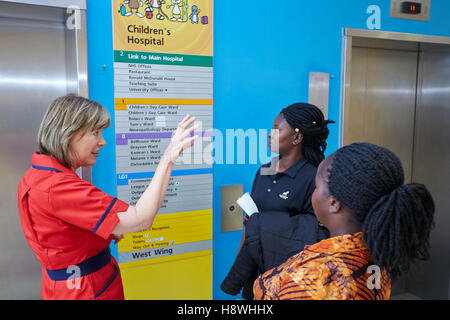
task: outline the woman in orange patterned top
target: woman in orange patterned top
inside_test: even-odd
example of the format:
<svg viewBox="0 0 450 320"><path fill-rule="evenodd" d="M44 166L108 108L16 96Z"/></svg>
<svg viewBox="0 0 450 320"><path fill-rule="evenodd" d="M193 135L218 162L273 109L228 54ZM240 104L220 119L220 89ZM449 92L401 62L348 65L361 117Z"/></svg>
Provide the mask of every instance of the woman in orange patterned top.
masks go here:
<svg viewBox="0 0 450 320"><path fill-rule="evenodd" d="M381 300L390 298L391 280L408 270L409 266L418 259L423 260L428 259L429 237L433 225L434 203L430 193L424 185L416 183L404 184L404 175L400 160L390 150L368 143L354 143L339 150L324 160L319 166L316 177L316 188L312 197L312 203L317 219L329 229L331 237L313 245L305 246L304 250L290 258L283 264L264 273L254 282L254 294L256 299L282 300L287 299L370 299Z"/></svg>

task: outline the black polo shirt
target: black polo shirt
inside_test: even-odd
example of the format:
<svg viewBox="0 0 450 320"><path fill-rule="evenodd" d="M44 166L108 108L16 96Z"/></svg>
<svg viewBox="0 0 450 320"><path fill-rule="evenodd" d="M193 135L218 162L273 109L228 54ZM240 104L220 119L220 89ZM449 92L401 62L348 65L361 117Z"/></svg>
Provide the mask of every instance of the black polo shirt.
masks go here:
<svg viewBox="0 0 450 320"><path fill-rule="evenodd" d="M272 175L261 175L261 168L266 167L270 167L270 163L263 165L258 171L255 177L252 188L251 195L259 211L259 212L268 211L284 211L289 212L293 215L300 213L309 213L314 215L311 198L315 188L315 177L317 169L302 157L284 172L276 173Z"/></svg>

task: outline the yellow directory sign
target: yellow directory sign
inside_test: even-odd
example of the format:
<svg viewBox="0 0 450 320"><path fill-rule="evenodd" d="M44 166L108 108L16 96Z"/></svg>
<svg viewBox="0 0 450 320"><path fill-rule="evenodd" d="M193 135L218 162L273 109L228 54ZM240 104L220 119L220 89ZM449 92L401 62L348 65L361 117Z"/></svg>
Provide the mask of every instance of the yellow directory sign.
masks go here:
<svg viewBox="0 0 450 320"><path fill-rule="evenodd" d="M213 53L213 0L207 0L131 0L127 1L121 0L114 0L113 12L114 16L114 49L128 51L165 53L208 56L212 57Z"/></svg>
<svg viewBox="0 0 450 320"><path fill-rule="evenodd" d="M134 205L150 182L161 157L179 121L188 113L196 117L199 124L200 145L212 143L213 109L213 0L113 0L114 34L114 71L117 197ZM127 235L118 244L118 258L124 284L126 299L212 299L212 163L203 162L204 150L192 148L189 155L184 154L174 166L166 197L150 230Z"/></svg>

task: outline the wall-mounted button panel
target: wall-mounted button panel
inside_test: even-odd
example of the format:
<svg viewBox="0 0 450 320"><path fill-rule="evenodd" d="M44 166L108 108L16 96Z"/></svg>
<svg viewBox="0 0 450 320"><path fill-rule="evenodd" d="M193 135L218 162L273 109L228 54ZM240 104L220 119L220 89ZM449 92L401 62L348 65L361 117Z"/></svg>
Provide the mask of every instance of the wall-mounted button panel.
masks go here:
<svg viewBox="0 0 450 320"><path fill-rule="evenodd" d="M241 184L239 185L235 185L221 186L221 232L227 232L231 231L242 230L243 226L243 211L240 207L236 202L237 199L242 196L243 192L243 185Z"/></svg>
<svg viewBox="0 0 450 320"><path fill-rule="evenodd" d="M411 1L399 0L391 0L390 17L395 18L400 18L405 19L425 21L429 21L430 12L431 0L415 0Z"/></svg>

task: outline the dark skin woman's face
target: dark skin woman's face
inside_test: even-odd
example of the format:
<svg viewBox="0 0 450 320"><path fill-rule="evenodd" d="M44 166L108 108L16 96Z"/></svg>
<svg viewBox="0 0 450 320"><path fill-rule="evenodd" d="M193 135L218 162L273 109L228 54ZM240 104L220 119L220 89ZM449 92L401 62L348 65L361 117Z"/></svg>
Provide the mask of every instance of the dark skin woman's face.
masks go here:
<svg viewBox="0 0 450 320"><path fill-rule="evenodd" d="M332 165L333 154L320 163L317 172L315 182L316 187L312 197L312 205L318 221L322 223L330 231L331 237L358 232L362 231L362 227L360 223L356 221L353 213L346 207L339 203L335 197L330 194L328 185L327 170Z"/></svg>
<svg viewBox="0 0 450 320"><path fill-rule="evenodd" d="M316 187L313 193L312 198L312 205L317 218L322 224L329 228L328 221L330 196L329 191L328 185L326 177L326 171L328 167L329 163L328 161L322 161L318 168L315 180Z"/></svg>
<svg viewBox="0 0 450 320"><path fill-rule="evenodd" d="M274 119L272 131L269 134L269 146L271 151L278 154L283 155L288 154L294 148L296 148L301 141L301 134L295 132L293 128L288 124L283 115L281 113Z"/></svg>

